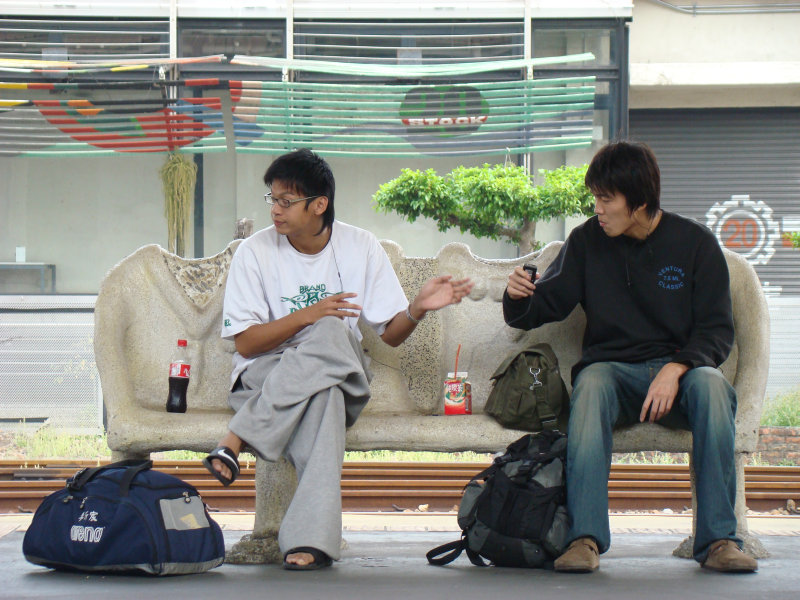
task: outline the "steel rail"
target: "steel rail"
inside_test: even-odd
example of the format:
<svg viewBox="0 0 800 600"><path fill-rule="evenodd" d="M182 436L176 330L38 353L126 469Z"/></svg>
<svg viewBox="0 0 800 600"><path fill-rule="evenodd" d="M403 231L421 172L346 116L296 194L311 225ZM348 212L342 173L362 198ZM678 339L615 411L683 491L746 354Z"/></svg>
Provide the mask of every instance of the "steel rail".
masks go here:
<svg viewBox="0 0 800 600"><path fill-rule="evenodd" d="M385 511L410 510L449 511L458 505L464 485L489 464L475 463L410 463L346 462L343 469L342 480L343 507L345 511ZM611 510L664 510L681 511L691 506L690 475L688 465L651 465L613 464L609 481L609 501ZM45 496L62 487L66 479L79 468L98 465L98 461L73 461L61 459L41 461L0 461L0 512L32 512ZM255 466L253 462L243 464L240 476L232 486L224 488L201 466L193 461L171 461L155 460L154 468L174 475L194 485L212 509L253 511L255 503ZM785 507L789 499L800 505L800 467L748 466L745 470L746 499L749 508L758 511L768 511Z"/></svg>

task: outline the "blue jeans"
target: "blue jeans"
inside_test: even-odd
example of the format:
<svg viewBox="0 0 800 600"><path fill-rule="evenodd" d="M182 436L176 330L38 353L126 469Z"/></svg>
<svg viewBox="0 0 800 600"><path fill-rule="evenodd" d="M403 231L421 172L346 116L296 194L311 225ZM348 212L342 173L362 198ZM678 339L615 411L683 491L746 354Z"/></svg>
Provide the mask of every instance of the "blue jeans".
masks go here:
<svg viewBox="0 0 800 600"><path fill-rule="evenodd" d="M610 545L610 533L608 513L608 480L611 461L613 428L636 424L651 382L669 359L665 358L638 363L605 362L591 364L581 371L574 382L568 430L567 490L568 507L572 521L570 540L585 537L595 538L601 553L607 551ZM734 511L736 480L734 456L734 419L737 401L735 391L716 368L702 367L689 370L680 380L678 393L671 411L657 422L663 425L691 430L693 438L692 460L696 475L697 514L693 553L695 560L704 561L711 543L719 539L733 539L741 548L741 541L736 536L737 521Z"/></svg>

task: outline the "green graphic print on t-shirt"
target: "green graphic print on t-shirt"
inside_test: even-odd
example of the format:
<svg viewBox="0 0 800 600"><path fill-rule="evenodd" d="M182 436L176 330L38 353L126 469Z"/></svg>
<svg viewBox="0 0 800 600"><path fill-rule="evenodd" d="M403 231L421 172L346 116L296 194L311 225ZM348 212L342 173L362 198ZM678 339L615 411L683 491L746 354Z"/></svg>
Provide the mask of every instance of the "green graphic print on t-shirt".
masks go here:
<svg viewBox="0 0 800 600"><path fill-rule="evenodd" d="M338 292L328 292L325 284L318 284L316 285L300 285L298 294L291 297L281 297L281 301L291 303L290 314L296 311L314 304L327 297L333 295Z"/></svg>

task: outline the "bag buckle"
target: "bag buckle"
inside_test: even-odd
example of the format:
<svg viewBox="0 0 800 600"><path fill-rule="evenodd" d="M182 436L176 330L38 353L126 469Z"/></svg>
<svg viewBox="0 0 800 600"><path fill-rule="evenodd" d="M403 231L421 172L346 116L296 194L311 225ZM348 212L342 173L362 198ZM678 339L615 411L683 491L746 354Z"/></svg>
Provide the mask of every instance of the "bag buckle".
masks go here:
<svg viewBox="0 0 800 600"><path fill-rule="evenodd" d="M517 476L526 479L531 472L534 466L534 462L528 459L529 460L523 460L519 467L517 471Z"/></svg>
<svg viewBox="0 0 800 600"><path fill-rule="evenodd" d="M533 389L534 387L538 387L544 384L538 379L538 376L541 372L541 368L538 368L534 371L533 367L529 367L529 372L532 376L534 380L529 389Z"/></svg>
<svg viewBox="0 0 800 600"><path fill-rule="evenodd" d="M84 473L90 468L88 467L83 467L75 473L72 477L67 480L65 487L71 491L76 491L80 489L80 486L77 485L79 480Z"/></svg>

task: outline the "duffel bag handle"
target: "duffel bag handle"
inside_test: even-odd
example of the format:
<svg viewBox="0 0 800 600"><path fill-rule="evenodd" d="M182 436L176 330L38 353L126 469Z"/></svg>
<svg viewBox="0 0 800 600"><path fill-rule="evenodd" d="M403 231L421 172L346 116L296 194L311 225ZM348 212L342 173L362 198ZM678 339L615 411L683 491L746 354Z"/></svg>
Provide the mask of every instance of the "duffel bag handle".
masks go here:
<svg viewBox="0 0 800 600"><path fill-rule="evenodd" d="M67 488L71 491L78 491L99 474L110 469L121 468L126 470L120 483L120 496L127 496L132 481L138 473L152 468L153 464L152 460L142 459L128 459L106 465L90 468L85 468L78 471L67 483Z"/></svg>

